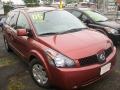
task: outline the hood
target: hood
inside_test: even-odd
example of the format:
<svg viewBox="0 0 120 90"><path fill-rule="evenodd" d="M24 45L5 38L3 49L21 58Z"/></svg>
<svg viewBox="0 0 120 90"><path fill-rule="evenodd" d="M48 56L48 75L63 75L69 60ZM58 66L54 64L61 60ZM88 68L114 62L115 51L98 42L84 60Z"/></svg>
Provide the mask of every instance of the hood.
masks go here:
<svg viewBox="0 0 120 90"><path fill-rule="evenodd" d="M58 51L64 55L65 55L71 58L72 59L78 59L93 55L100 51L101 50L105 49L109 47L110 47L111 43L111 42L107 37L100 33L93 31L88 30L84 30L82 31L71 33L64 34L51 36L43 37L38 37L41 39L49 46ZM108 43L109 41L109 45Z"/></svg>
<svg viewBox="0 0 120 90"><path fill-rule="evenodd" d="M107 21L103 22L96 22L99 24L104 26L113 28L117 30L119 30L120 28L120 24L114 21Z"/></svg>

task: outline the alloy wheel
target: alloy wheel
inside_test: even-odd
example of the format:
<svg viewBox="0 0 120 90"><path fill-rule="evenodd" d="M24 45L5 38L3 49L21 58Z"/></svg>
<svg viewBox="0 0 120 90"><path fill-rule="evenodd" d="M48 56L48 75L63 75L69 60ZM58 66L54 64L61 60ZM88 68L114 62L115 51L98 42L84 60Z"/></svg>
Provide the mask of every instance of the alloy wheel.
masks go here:
<svg viewBox="0 0 120 90"><path fill-rule="evenodd" d="M42 65L38 64L34 64L32 68L32 71L33 77L41 86L45 85L48 81L48 78L46 73Z"/></svg>

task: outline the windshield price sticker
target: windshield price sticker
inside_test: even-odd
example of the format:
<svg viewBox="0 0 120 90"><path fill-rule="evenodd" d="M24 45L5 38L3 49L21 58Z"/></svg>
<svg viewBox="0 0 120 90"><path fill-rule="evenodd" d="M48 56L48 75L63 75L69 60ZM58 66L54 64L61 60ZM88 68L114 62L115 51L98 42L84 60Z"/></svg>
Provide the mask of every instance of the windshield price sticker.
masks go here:
<svg viewBox="0 0 120 90"><path fill-rule="evenodd" d="M39 14L34 14L32 15L32 19L36 21L41 21L39 22L43 21L43 14L37 13Z"/></svg>

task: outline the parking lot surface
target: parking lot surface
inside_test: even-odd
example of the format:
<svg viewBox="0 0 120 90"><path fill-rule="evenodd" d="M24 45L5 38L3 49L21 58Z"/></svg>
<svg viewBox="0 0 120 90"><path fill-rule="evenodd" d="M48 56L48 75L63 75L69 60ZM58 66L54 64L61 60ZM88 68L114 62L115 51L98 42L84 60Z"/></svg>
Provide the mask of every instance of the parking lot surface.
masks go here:
<svg viewBox="0 0 120 90"><path fill-rule="evenodd" d="M8 53L5 49L3 41L2 33L0 30L0 90L58 90L53 88L49 89L45 89L37 86L34 82L30 76L30 74L29 74L27 65L23 62L22 62L18 56L13 53ZM99 81L95 83L85 87L82 87L78 90L120 90L120 48L117 48L117 60L116 65L113 71L108 75L101 80L99 80Z"/></svg>

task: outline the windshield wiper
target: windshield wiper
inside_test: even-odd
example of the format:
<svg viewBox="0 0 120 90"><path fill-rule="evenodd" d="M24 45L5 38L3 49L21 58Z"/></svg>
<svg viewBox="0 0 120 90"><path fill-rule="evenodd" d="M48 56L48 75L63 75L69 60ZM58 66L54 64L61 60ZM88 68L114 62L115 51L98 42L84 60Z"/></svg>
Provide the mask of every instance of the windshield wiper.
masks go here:
<svg viewBox="0 0 120 90"><path fill-rule="evenodd" d="M62 34L75 32L80 31L84 29L88 29L86 28L74 28L76 29L72 29L62 32Z"/></svg>
<svg viewBox="0 0 120 90"><path fill-rule="evenodd" d="M62 32L51 32L40 34L40 36L47 35L55 35L62 34L75 32L80 31L84 29L88 29L86 28L74 28L76 29L72 29Z"/></svg>
<svg viewBox="0 0 120 90"><path fill-rule="evenodd" d="M49 32L47 33L40 34L40 36L45 35L52 35L61 34L57 32Z"/></svg>

